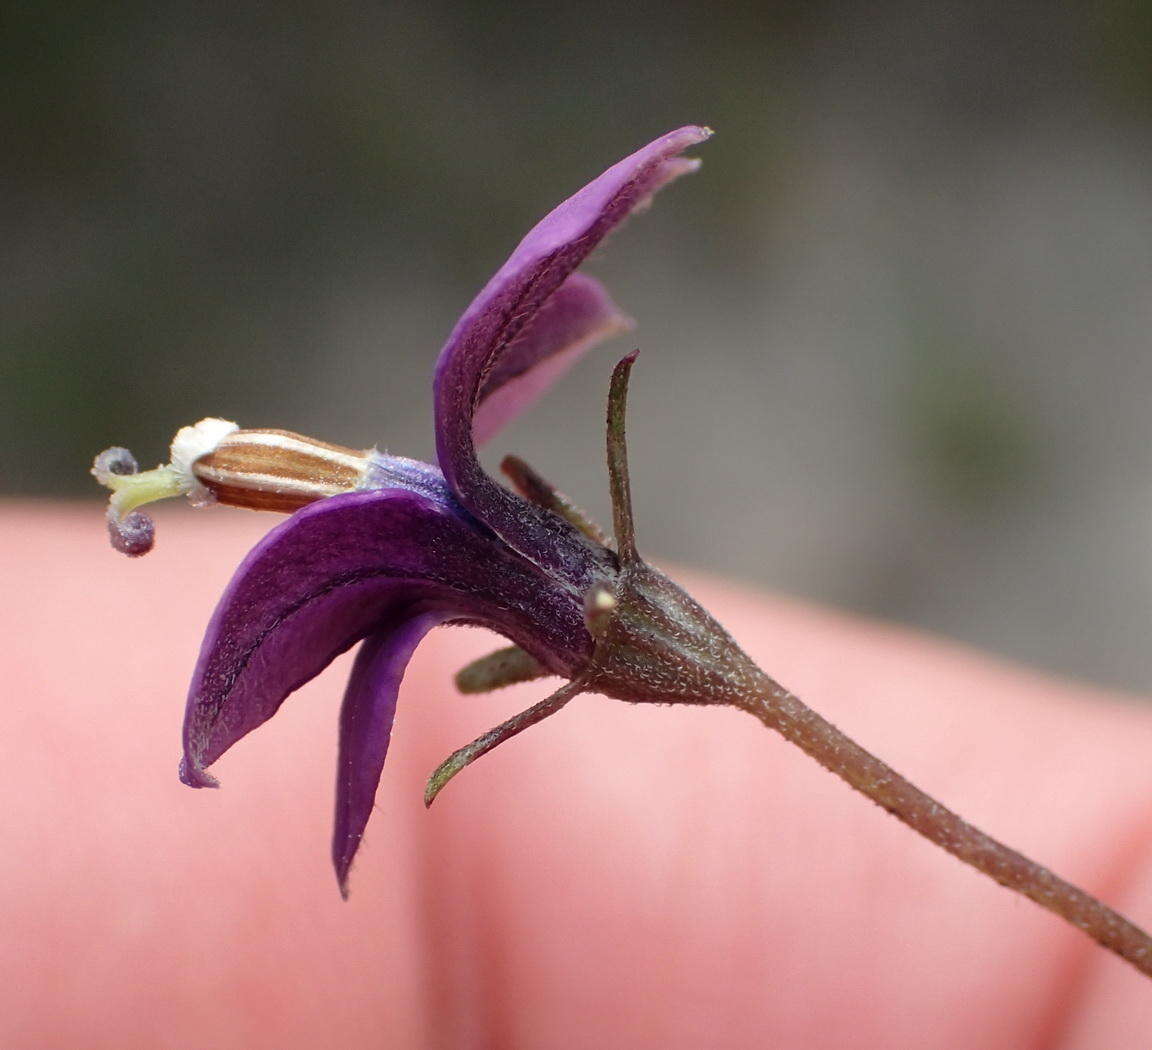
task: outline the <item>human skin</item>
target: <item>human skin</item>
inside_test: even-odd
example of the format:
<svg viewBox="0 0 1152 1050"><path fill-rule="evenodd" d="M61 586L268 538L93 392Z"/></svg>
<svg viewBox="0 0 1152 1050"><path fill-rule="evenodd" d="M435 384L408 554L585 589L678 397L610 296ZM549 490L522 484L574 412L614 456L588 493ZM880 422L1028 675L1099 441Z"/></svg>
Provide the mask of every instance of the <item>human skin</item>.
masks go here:
<svg viewBox="0 0 1152 1050"><path fill-rule="evenodd" d="M439 630L418 650L403 687L392 748L347 904L340 900L328 861L337 709L349 658L343 658L216 765L221 792L190 792L175 779L184 688L213 602L245 551L273 520L253 513L160 513L156 552L132 563L108 551L98 508L10 504L0 512L5 695L0 711L4 846L0 859L0 1046L21 1048L500 1047L1047 1048L1144 1046L1152 1036L1152 985L1074 929L929 845L749 717L734 710L663 708L585 697L467 769L426 813L423 779L449 751L545 694L540 681L478 698L454 695L452 672L500 642L482 631ZM925 637L675 573L768 672L949 807L1148 926L1152 921L1152 711L1129 699L1043 677Z"/></svg>

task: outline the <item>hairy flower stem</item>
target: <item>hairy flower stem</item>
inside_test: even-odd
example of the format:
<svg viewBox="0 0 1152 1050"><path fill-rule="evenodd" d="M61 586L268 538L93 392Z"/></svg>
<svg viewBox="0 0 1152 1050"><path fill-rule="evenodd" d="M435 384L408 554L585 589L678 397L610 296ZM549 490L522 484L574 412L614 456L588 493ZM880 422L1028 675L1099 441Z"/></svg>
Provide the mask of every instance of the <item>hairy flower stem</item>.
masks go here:
<svg viewBox="0 0 1152 1050"><path fill-rule="evenodd" d="M969 824L850 739L846 735L765 674L762 692L749 695L739 706L798 746L816 761L924 837L1002 885L1024 895L1068 921L1145 974L1152 977L1152 937L1103 903L1021 854Z"/></svg>

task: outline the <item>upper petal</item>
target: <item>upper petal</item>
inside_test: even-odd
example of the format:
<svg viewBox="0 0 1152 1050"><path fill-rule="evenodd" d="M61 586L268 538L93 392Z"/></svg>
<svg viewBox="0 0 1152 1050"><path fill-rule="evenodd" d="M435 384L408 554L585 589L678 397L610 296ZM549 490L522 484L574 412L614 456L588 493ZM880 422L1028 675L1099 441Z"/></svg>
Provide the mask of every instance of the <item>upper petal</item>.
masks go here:
<svg viewBox="0 0 1152 1050"><path fill-rule="evenodd" d="M244 560L225 592L209 626L191 684L185 716L182 779L191 786L208 786L214 781L202 771L245 734L271 717L286 697L354 643L406 613L432 612L492 626L562 674L585 662L590 644L578 602L493 538L471 526L450 507L408 490L386 489L337 495L305 507L266 536Z"/></svg>
<svg viewBox="0 0 1152 1050"><path fill-rule="evenodd" d="M709 130L691 125L669 133L615 165L545 217L529 233L463 314L441 353L435 379L437 450L441 469L460 502L528 558L582 587L592 580L596 554L576 530L552 530L554 534L543 533L545 513L529 507L485 475L477 459L473 439L473 421L488 378L500 367L501 358L588 254L609 231L671 179L695 167L696 162L679 156L684 150L707 139Z"/></svg>
<svg viewBox="0 0 1152 1050"><path fill-rule="evenodd" d="M615 305L602 285L592 278L577 273L571 275L555 292L494 363L480 384L472 427L473 440L478 444L485 442L539 397L570 368L580 356L598 342L631 326L631 322Z"/></svg>

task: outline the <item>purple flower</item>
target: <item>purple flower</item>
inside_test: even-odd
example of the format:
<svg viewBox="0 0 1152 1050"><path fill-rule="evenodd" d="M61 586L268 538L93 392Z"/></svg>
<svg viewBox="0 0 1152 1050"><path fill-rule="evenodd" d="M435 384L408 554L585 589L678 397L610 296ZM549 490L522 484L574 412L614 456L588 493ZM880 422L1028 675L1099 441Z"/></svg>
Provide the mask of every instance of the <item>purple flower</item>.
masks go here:
<svg viewBox="0 0 1152 1050"><path fill-rule="evenodd" d="M152 524L137 506L159 496L187 493L198 503L217 501L296 512L257 544L237 570L208 627L188 696L180 778L192 787L216 786L206 769L237 741L274 715L284 700L351 646L361 643L341 709L333 859L342 890L372 809L406 664L425 633L443 623L479 624L502 634L516 646L462 672L462 687L478 689L553 673L570 682L528 721L508 723L450 759L430 784L428 802L456 769L589 686L597 624L617 600L622 559L577 511L519 460L507 463L520 495L496 483L480 466L475 449L558 378L589 345L630 325L599 283L574 271L604 236L666 183L698 165L680 154L709 137L708 129L687 126L658 139L614 166L538 222L464 313L439 357L434 388L439 468L377 452L341 449L284 432L240 430L226 421L208 420L179 432L168 467L140 474L127 451L115 448L99 456L93 473L115 490L108 521L115 546L132 555L151 547Z"/></svg>

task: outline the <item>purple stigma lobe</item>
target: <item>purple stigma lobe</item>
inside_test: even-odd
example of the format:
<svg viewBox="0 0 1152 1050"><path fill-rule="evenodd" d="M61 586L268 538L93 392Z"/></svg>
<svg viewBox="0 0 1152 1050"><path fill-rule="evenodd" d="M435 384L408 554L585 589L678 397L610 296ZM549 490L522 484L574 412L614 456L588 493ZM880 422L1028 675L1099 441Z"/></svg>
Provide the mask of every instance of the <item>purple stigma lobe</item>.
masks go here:
<svg viewBox="0 0 1152 1050"><path fill-rule="evenodd" d="M149 552L153 548L155 528L152 519L142 511L132 511L121 519L110 508L107 521L110 540L114 549L130 557L139 557Z"/></svg>

